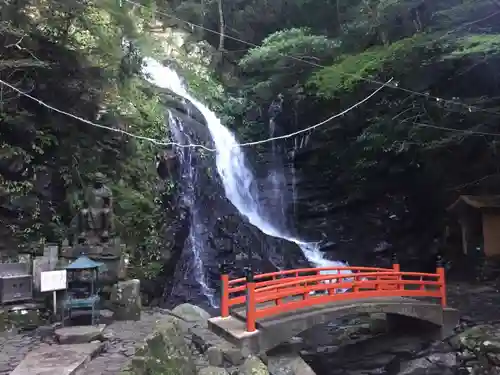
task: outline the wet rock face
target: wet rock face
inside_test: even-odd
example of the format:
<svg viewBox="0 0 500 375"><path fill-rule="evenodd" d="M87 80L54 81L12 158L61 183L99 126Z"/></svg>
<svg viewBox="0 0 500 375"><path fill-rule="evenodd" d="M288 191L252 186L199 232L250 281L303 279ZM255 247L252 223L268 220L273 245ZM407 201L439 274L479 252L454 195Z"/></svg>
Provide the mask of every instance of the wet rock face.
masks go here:
<svg viewBox="0 0 500 375"><path fill-rule="evenodd" d="M286 254L293 258L280 241L263 234L242 217L225 195L224 189L216 167L215 153L198 148L177 148L179 164L176 206L186 208L187 231L182 245L176 240L177 246L181 246L182 250L173 273L172 282L165 292L165 306L173 306L185 302L201 304L206 308L208 300L215 305L219 299L220 281L219 264L228 263L234 276L242 276L244 267L249 265L248 254L251 254L252 265L256 272L276 270L268 255L275 253L277 248L282 254L277 258L280 263ZM207 126L185 115L174 112L174 118L170 124L170 130L175 141L182 144L199 144L214 147Z"/></svg>

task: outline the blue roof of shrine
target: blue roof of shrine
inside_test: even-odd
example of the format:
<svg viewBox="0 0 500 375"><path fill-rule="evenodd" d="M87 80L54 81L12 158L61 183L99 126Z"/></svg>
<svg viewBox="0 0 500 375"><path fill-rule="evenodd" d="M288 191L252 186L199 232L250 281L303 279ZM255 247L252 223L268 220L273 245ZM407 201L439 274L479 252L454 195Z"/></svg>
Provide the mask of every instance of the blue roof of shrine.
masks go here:
<svg viewBox="0 0 500 375"><path fill-rule="evenodd" d="M97 262L84 255L82 255L66 267L67 270L78 270L89 269L93 269L101 267L104 264L100 262Z"/></svg>

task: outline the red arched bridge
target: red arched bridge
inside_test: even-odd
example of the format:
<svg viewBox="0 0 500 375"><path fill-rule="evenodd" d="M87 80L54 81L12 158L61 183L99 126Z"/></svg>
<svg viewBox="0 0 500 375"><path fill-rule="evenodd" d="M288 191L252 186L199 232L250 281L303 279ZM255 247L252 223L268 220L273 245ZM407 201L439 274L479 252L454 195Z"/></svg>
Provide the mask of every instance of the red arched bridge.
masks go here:
<svg viewBox="0 0 500 375"><path fill-rule="evenodd" d="M404 326L408 328L410 320L413 326L419 321L430 329L436 328L442 337L451 332L458 320L458 311L447 307L445 273L444 268L438 265L435 273L401 272L399 264L394 264L392 268L356 267L312 268L290 270L254 275L248 272L245 278L230 278L225 267L221 267L222 292L220 305L221 316L209 319L209 326L213 331L238 346L247 348L251 352L256 353L269 350L317 324L326 323L342 316L360 313L386 313L389 326Z"/></svg>

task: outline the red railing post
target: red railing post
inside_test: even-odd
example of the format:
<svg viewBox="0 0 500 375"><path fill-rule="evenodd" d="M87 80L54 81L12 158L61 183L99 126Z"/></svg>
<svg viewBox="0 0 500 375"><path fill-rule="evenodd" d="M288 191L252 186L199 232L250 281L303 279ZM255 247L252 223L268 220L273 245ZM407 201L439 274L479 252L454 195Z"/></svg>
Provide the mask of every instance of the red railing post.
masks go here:
<svg viewBox="0 0 500 375"><path fill-rule="evenodd" d="M395 252L392 256L392 267L395 272L400 272L400 266L399 262L397 258L397 254L396 256Z"/></svg>
<svg viewBox="0 0 500 375"><path fill-rule="evenodd" d="M393 253L392 258L392 267L395 273L396 272L400 272L400 266L398 258L396 253ZM396 290L404 289L404 284L401 284L397 283L396 286ZM396 277L396 280L401 280L401 276L400 275Z"/></svg>
<svg viewBox="0 0 500 375"><path fill-rule="evenodd" d="M439 284L441 299L441 304L443 308L447 306L446 284L444 262L441 256L437 256L437 265L436 272L438 276L438 280Z"/></svg>
<svg viewBox="0 0 500 375"><path fill-rule="evenodd" d="M246 287L247 291L246 302L246 332L254 332L256 329L256 308L255 283L252 271L249 267L246 271L247 272L246 277L246 283L247 283Z"/></svg>
<svg viewBox="0 0 500 375"><path fill-rule="evenodd" d="M223 263L219 266L221 281L221 301L220 305L221 313L221 317L229 317L229 272L227 264Z"/></svg>

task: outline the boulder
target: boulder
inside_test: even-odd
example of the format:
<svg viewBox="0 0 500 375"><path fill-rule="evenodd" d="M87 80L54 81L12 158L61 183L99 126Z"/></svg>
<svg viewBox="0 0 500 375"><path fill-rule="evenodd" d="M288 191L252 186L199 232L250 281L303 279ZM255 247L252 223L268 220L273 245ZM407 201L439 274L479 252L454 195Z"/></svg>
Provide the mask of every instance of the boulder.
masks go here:
<svg viewBox="0 0 500 375"><path fill-rule="evenodd" d="M165 374L174 375L197 375L196 367L189 348L180 325L180 319L171 316L167 316L159 321L153 333L148 336L142 346L138 347L128 369L121 374L146 375L161 375Z"/></svg>
<svg viewBox="0 0 500 375"><path fill-rule="evenodd" d="M244 362L240 369L240 375L270 375L269 371L267 367L258 357L252 356L248 358L244 361Z"/></svg>
<svg viewBox="0 0 500 375"><path fill-rule="evenodd" d="M184 303L177 306L170 312L176 316L193 325L199 325L205 327L207 326L207 320L212 317L208 312L201 308L197 306L188 303Z"/></svg>
<svg viewBox="0 0 500 375"><path fill-rule="evenodd" d="M114 319L119 320L140 320L142 304L141 306L140 286L140 282L137 278L132 280L120 281L112 287L110 300L111 304L110 308L115 312Z"/></svg>

